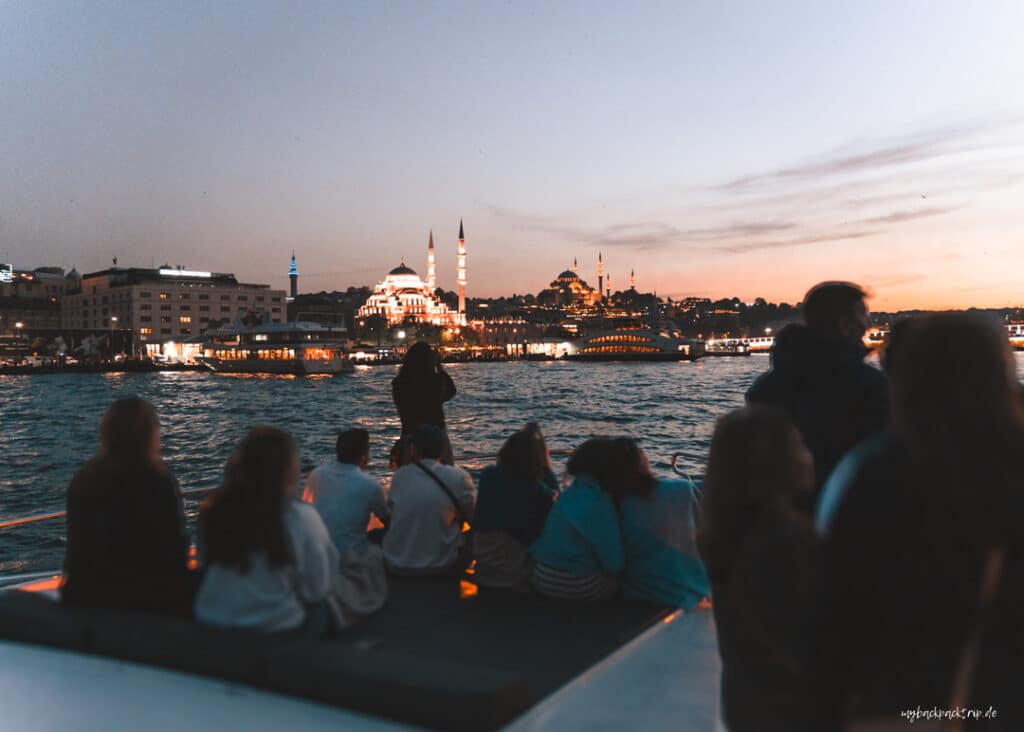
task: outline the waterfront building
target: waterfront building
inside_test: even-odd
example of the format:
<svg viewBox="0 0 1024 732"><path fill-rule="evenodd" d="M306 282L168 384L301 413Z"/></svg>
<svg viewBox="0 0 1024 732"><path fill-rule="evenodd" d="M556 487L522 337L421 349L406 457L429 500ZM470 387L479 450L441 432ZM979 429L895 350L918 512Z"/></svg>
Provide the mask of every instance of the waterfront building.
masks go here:
<svg viewBox="0 0 1024 732"><path fill-rule="evenodd" d="M67 291L77 288L79 275L75 269L66 274L60 267L41 267L31 270L18 270L8 264L0 264L0 333L22 335L59 330L61 326L61 301Z"/></svg>
<svg viewBox="0 0 1024 732"><path fill-rule="evenodd" d="M403 259L398 267L391 270L380 283L376 285L372 293L357 313L360 318L380 316L390 325L412 322L451 328L466 326L465 292L466 284L466 254L463 228L460 220L459 241L457 259L457 274L459 290L458 310L453 310L440 299L434 286L436 279L433 238L431 232L427 248L428 281L424 282L414 270L406 265Z"/></svg>
<svg viewBox="0 0 1024 732"><path fill-rule="evenodd" d="M270 289L270 285L240 283L233 274L205 272L166 267L157 269L113 268L83 275L78 288L63 298L62 328L73 330L131 330L141 344L193 338L217 324L230 323L239 318L258 319L265 313L274 324L284 321L285 291Z"/></svg>

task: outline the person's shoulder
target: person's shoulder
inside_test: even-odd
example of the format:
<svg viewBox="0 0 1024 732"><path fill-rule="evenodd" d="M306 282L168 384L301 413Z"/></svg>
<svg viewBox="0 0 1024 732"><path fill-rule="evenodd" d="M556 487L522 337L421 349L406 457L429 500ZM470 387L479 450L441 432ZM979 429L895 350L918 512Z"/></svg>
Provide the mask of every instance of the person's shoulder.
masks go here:
<svg viewBox="0 0 1024 732"><path fill-rule="evenodd" d="M860 361L857 365L856 370L858 377L865 386L869 388L880 388L884 389L888 387L888 377L882 370L865 361Z"/></svg>
<svg viewBox="0 0 1024 732"><path fill-rule="evenodd" d="M503 473L497 465L491 465L484 468L481 472L479 478L480 485L500 483L503 479Z"/></svg>
<svg viewBox="0 0 1024 732"><path fill-rule="evenodd" d="M907 453L902 442L889 435L882 435L856 448L859 452L852 457L848 466L849 472L843 486L842 494L836 501L829 523L829 533L834 533L837 528L847 525L875 524L886 518L892 518L894 513L904 514L911 507L902 505L909 496L905 486Z"/></svg>
<svg viewBox="0 0 1024 732"><path fill-rule="evenodd" d="M466 469L452 465L445 465L440 463L435 466L435 470L440 475L451 480L461 482L467 480L472 480L471 474Z"/></svg>
<svg viewBox="0 0 1024 732"><path fill-rule="evenodd" d="M319 512L313 505L294 499L288 501L284 513L285 518L289 525L301 535L308 535L309 530L316 531L323 529L326 536L326 528Z"/></svg>

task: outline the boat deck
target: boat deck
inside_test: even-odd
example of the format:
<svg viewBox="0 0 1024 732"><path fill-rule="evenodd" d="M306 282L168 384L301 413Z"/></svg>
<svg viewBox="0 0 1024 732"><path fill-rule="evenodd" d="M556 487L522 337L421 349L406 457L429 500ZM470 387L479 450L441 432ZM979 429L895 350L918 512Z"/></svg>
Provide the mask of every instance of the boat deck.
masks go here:
<svg viewBox="0 0 1024 732"><path fill-rule="evenodd" d="M0 639L48 646L169 669L250 686L406 724L442 730L481 730L594 729L581 719L618 720L621 729L623 711L653 717L647 728L665 728L689 718L688 730L716 730L718 665L709 613L679 614L664 608L620 601L585 606L503 591L487 591L461 579L393 578L388 605L378 614L328 641L270 639L249 633L215 631L177 620L122 612L69 609L40 596L17 592L0 593ZM604 684L613 687L595 701L594 690ZM550 723L562 714L572 725ZM666 705L681 708L666 714Z"/></svg>

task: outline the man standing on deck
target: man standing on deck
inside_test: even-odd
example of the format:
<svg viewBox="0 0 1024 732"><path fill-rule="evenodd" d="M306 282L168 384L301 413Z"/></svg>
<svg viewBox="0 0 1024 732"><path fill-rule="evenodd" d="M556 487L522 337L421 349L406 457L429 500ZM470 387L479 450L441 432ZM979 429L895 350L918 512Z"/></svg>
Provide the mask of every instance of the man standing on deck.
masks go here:
<svg viewBox="0 0 1024 732"><path fill-rule="evenodd" d="M783 409L797 426L814 458L816 490L820 491L828 475L847 451L885 426L888 418L888 385L884 373L863 362L868 351L862 341L869 324L865 290L855 284L846 282L824 282L813 287L804 298L803 311L805 324L789 324L778 333L772 355L771 369L756 380L746 394L747 403L772 405Z"/></svg>

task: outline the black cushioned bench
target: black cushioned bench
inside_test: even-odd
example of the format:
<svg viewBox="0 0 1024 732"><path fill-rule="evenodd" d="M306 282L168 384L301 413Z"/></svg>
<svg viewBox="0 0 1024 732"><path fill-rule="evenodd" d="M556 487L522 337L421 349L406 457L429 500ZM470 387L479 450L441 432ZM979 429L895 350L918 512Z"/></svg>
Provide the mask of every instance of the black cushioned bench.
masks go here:
<svg viewBox="0 0 1024 732"><path fill-rule="evenodd" d="M132 612L70 608L36 594L0 591L0 639L67 649L225 680L432 729L473 732L491 730L502 726L664 616L666 609L648 605L618 602L587 606L550 601L536 596L483 590L466 599L457 579L393 578L388 604L381 612L330 640L320 641L209 629L187 621Z"/></svg>

